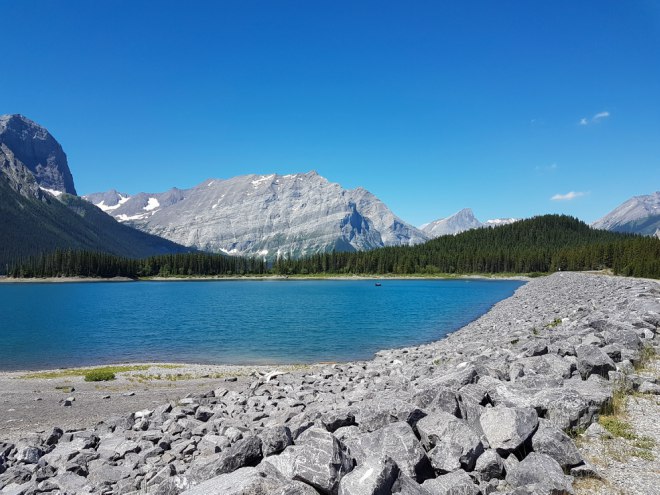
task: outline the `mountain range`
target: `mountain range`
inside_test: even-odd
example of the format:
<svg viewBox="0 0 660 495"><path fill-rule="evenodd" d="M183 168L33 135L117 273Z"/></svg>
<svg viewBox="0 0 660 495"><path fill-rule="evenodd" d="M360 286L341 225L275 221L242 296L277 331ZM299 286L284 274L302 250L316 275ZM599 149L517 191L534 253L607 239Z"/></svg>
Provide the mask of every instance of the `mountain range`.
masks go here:
<svg viewBox="0 0 660 495"><path fill-rule="evenodd" d="M427 241L429 237L418 229L399 218L379 199L363 188L348 190L313 172L285 175L248 175L225 179L210 179L192 188L183 190L175 188L161 193L140 193L132 196L112 190L83 197L119 221L141 230L200 250L237 255L256 256L272 259L280 257L296 257L331 251L356 251L388 246L413 245Z"/></svg>
<svg viewBox="0 0 660 495"><path fill-rule="evenodd" d="M173 189L158 193L124 194L115 190L78 197L66 155L58 142L45 128L21 115L0 115L0 237L0 271L12 260L58 248L84 249L131 257L199 250L238 255L257 256L267 259L288 258L333 251L359 251L388 246L412 246L436 237L478 228L510 224L518 219L508 218L479 221L469 208L417 228L398 217L378 198L363 188L345 189L314 172L283 175L247 175L226 179L209 179L190 189ZM593 224L595 228L660 236L660 191L650 195L632 198Z"/></svg>
<svg viewBox="0 0 660 495"><path fill-rule="evenodd" d="M75 188L66 157L61 147L46 129L20 115L0 116L0 240L0 273L6 271L8 264L19 259L57 249L80 249L105 252L121 256L140 257L158 254L191 251L189 249L164 239L137 231L119 223L75 194Z"/></svg>

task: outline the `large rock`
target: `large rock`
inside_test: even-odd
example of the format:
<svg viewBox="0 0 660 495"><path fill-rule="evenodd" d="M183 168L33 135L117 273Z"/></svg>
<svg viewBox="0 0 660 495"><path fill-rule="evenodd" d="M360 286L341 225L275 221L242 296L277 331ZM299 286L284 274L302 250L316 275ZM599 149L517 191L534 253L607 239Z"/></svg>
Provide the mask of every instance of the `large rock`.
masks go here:
<svg viewBox="0 0 660 495"><path fill-rule="evenodd" d="M403 473L399 472L399 476L392 487L392 493L402 495L430 495L429 491L425 489L413 479Z"/></svg>
<svg viewBox="0 0 660 495"><path fill-rule="evenodd" d="M328 431L314 427L302 433L296 440L296 445L288 447L279 455L267 457L264 462L274 467L284 476L289 479L302 481L312 486L321 493L328 494L337 494L341 479L354 468L355 461L344 444Z"/></svg>
<svg viewBox="0 0 660 495"><path fill-rule="evenodd" d="M565 476L563 471L559 463L546 454L532 452L507 474L506 481L509 485L515 488L524 487L534 487L539 493L558 494L573 493L572 488L572 477Z"/></svg>
<svg viewBox="0 0 660 495"><path fill-rule="evenodd" d="M564 470L582 463L583 459L571 438L562 431L555 427L548 421L541 419L539 424L539 428L532 438L532 446L535 452L542 453L548 455L558 462Z"/></svg>
<svg viewBox="0 0 660 495"><path fill-rule="evenodd" d="M218 454L205 459L201 458L196 460L191 466L190 471L190 478L195 482L200 482L222 474L229 473L243 467L255 466L262 460L261 440L255 436L251 436L240 440L227 449Z"/></svg>
<svg viewBox="0 0 660 495"><path fill-rule="evenodd" d="M435 470L441 473L451 472L463 468L468 471L472 470L477 459L483 451L483 446L478 436L467 423L446 412L432 413L418 421L417 428L423 446L430 451L428 455Z"/></svg>
<svg viewBox="0 0 660 495"><path fill-rule="evenodd" d="M535 409L525 408L512 408L500 406L501 407L489 408L480 416L480 423L491 448L494 448L504 452L510 452L521 446L532 434L535 431L538 424L538 417Z"/></svg>
<svg viewBox="0 0 660 495"><path fill-rule="evenodd" d="M183 492L183 495L270 495L276 491L283 488L281 481L267 476L262 472L253 467L243 467L231 473L221 475L208 480L190 489Z"/></svg>
<svg viewBox="0 0 660 495"><path fill-rule="evenodd" d="M488 449L477 459L474 471L479 476L482 481L489 481L492 479L502 479L504 472L504 461L500 455L493 449Z"/></svg>
<svg viewBox="0 0 660 495"><path fill-rule="evenodd" d="M479 487L474 482L470 476L465 471L459 470L451 473L440 476L437 478L427 480L421 486L433 495L480 495Z"/></svg>
<svg viewBox="0 0 660 495"><path fill-rule="evenodd" d="M348 444L353 453L353 445L356 449L355 452L358 457L358 464L370 457L379 457L388 456L392 458L403 473L420 482L432 475L431 465L421 444L415 435L411 426L404 422L397 422L370 433L365 434L353 440Z"/></svg>
<svg viewBox="0 0 660 495"><path fill-rule="evenodd" d="M578 370L583 379L587 379L591 374L596 374L606 378L608 377L608 371L616 371L616 365L610 357L598 347L594 345L579 345L576 350L578 362Z"/></svg>
<svg viewBox="0 0 660 495"><path fill-rule="evenodd" d="M339 487L339 495L387 495L392 493L392 486L397 479L399 474L399 469L395 462L388 456L382 459L370 458L359 466L341 480Z"/></svg>
<svg viewBox="0 0 660 495"><path fill-rule="evenodd" d="M410 425L414 427L418 420L425 415L424 411L413 403L392 397L380 397L377 399L361 402L356 409L355 420L361 431L371 432L395 422L405 421Z"/></svg>
<svg viewBox="0 0 660 495"><path fill-rule="evenodd" d="M571 388L556 388L539 391L531 400L532 405L540 415L551 421L553 425L562 430L576 430L587 427L596 411L590 405L588 400L575 390Z"/></svg>
<svg viewBox="0 0 660 495"><path fill-rule="evenodd" d="M259 435L262 442L262 449L264 457L279 453L280 452L293 443L291 432L289 428L285 426L275 426L263 430Z"/></svg>

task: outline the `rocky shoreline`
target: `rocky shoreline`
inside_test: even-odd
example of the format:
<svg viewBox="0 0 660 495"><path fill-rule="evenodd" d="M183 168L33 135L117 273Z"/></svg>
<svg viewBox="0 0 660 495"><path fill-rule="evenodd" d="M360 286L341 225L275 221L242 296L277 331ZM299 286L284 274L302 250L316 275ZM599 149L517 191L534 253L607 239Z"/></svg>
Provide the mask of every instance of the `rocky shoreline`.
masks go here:
<svg viewBox="0 0 660 495"><path fill-rule="evenodd" d="M0 493L15 495L41 493L268 494L475 494L504 493L517 494L573 493L573 478L594 475L595 468L584 461L571 436L591 428L600 413L610 407L615 390L624 385L640 392L657 393L658 381L638 375L633 367L660 342L660 285L655 281L571 273L561 273L532 280L479 319L442 340L428 345L379 352L372 361L319 366L300 373L263 373L241 389L220 388L102 422L93 428L65 431L58 428L13 443L0 443Z"/></svg>

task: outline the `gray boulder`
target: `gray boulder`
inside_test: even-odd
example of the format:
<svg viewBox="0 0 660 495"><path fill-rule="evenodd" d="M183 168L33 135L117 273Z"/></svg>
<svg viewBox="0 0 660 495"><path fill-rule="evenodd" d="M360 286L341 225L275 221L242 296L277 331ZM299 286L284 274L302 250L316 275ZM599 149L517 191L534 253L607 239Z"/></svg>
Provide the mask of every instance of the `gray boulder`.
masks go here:
<svg viewBox="0 0 660 495"><path fill-rule="evenodd" d="M424 411L414 404L394 397L379 397L381 398L362 402L356 409L355 418L355 422L359 427L361 431L371 432L388 425L392 423L403 421L414 427L417 421L425 415Z"/></svg>
<svg viewBox="0 0 660 495"><path fill-rule="evenodd" d="M535 431L538 424L538 417L536 411L530 408L512 408L501 406L493 408L487 408L480 417L480 423L490 446L503 452L510 452L521 446L532 434Z"/></svg>
<svg viewBox="0 0 660 495"><path fill-rule="evenodd" d="M480 495L479 486L475 484L471 477L465 471L459 470L448 474L440 476L437 478L427 480L421 486L433 495Z"/></svg>
<svg viewBox="0 0 660 495"><path fill-rule="evenodd" d="M431 465L424 449L415 435L411 426L405 422L396 422L371 433L364 434L348 444L352 450L355 445L358 464L364 461L369 457L378 457L389 456L394 460L403 473L419 482L433 475Z"/></svg>
<svg viewBox="0 0 660 495"><path fill-rule="evenodd" d="M183 492L184 495L269 495L283 487L281 481L270 477L253 467L243 467L231 473L221 475L208 480L190 489Z"/></svg>
<svg viewBox="0 0 660 495"><path fill-rule="evenodd" d="M472 470L477 459L483 451L483 446L478 436L467 423L446 412L432 413L418 421L417 428L423 446L430 451L428 455L435 470L442 473L454 471L462 467L468 471Z"/></svg>
<svg viewBox="0 0 660 495"><path fill-rule="evenodd" d="M302 433L296 440L296 445L286 448L281 454L267 457L262 464L268 464L274 467L286 478L305 482L323 494L338 494L340 480L347 474L353 470L355 463L346 446L329 432L319 428L313 427Z"/></svg>
<svg viewBox="0 0 660 495"><path fill-rule="evenodd" d="M555 388L540 391L532 398L531 403L538 413L552 422L554 426L565 431L586 428L591 421L594 411L590 406L589 402L579 393L575 390L570 388Z"/></svg>
<svg viewBox="0 0 660 495"><path fill-rule="evenodd" d="M442 386L422 389L413 396L412 402L424 410L432 412L439 411L443 411L456 416L460 415L460 411L456 393L447 387Z"/></svg>
<svg viewBox="0 0 660 495"><path fill-rule="evenodd" d="M504 472L504 461L500 455L493 449L488 449L477 459L474 471L479 476L482 481L489 481L493 479L502 479Z"/></svg>
<svg viewBox="0 0 660 495"><path fill-rule="evenodd" d="M506 477L506 482L514 488L533 486L538 493L559 494L572 493L572 477L565 475L559 463L546 454L532 452L508 473Z"/></svg>
<svg viewBox="0 0 660 495"><path fill-rule="evenodd" d="M539 423L539 427L532 439L532 446L534 451L540 453L548 455L558 462L563 469L567 469L583 462L583 459L571 438L562 431L555 427L547 420L541 419Z"/></svg>
<svg viewBox="0 0 660 495"><path fill-rule="evenodd" d="M389 495L392 491L392 486L397 479L399 474L399 469L395 462L389 456L382 459L370 458L341 479L339 487L339 495Z"/></svg>
<svg viewBox="0 0 660 495"><path fill-rule="evenodd" d="M425 489L419 484L411 478L403 473L400 472L398 478L395 482L392 487L392 493L402 495L430 495L429 491Z"/></svg>
<svg viewBox="0 0 660 495"><path fill-rule="evenodd" d="M230 473L242 467L255 466L262 460L261 440L255 436L252 436L239 440L233 445L219 454L206 458L197 458L192 464L189 471L190 477L193 482L200 482L222 474Z"/></svg>
<svg viewBox="0 0 660 495"><path fill-rule="evenodd" d="M600 348L593 345L579 345L576 350L578 363L577 368L582 378L586 380L591 374L596 374L606 378L608 377L608 371L616 371L616 366L612 359L604 352Z"/></svg>
<svg viewBox="0 0 660 495"><path fill-rule="evenodd" d="M264 457L279 453L280 452L293 443L291 432L289 428L285 426L277 426L265 429L258 435L262 442L262 450Z"/></svg>

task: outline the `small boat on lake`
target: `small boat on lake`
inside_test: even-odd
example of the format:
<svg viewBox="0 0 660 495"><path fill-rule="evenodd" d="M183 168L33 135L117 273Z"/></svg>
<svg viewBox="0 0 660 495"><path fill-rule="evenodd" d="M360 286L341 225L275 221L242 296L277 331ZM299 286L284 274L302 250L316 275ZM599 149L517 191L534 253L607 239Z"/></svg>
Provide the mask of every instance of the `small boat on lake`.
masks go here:
<svg viewBox="0 0 660 495"><path fill-rule="evenodd" d="M377 282L376 284L375 282L375 285L376 287L380 287L382 284Z"/></svg>

